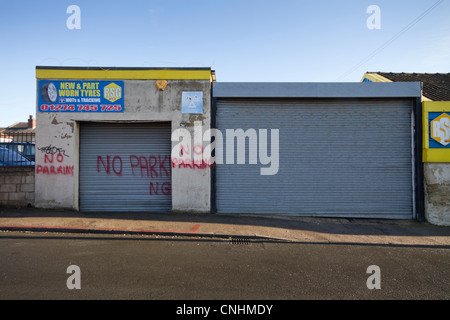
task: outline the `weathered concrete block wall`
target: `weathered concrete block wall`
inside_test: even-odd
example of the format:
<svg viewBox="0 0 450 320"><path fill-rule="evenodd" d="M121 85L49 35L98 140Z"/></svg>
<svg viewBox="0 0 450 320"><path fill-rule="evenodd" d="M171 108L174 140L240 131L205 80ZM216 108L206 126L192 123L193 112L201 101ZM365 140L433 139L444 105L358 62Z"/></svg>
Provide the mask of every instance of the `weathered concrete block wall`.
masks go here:
<svg viewBox="0 0 450 320"><path fill-rule="evenodd" d="M204 131L210 128L211 110L210 111L211 100L210 96L211 86L211 80L167 80L167 85L164 91L158 90L155 80L124 80L124 112L118 113L37 112L36 145L36 207L79 210L79 144L80 122L87 121L91 122L102 121L121 123L152 122L170 122L173 131L179 128L185 128L194 136L194 121L201 121ZM172 171L172 210L177 211L206 213L210 212L211 184L209 167L202 170L191 170L175 167ZM182 114L181 109L182 91L203 91L203 114ZM54 166L53 174L49 169L46 175L40 168L45 166ZM172 142L172 147L176 146L180 142ZM204 142L205 147L210 142ZM191 143L191 155L193 147Z"/></svg>
<svg viewBox="0 0 450 320"><path fill-rule="evenodd" d="M0 172L0 206L13 206L17 207L34 206L35 196L35 172L34 167L30 168L13 168Z"/></svg>
<svg viewBox="0 0 450 320"><path fill-rule="evenodd" d="M425 212L426 220L432 224L446 226L450 226L450 163L424 163L425 202Z"/></svg>

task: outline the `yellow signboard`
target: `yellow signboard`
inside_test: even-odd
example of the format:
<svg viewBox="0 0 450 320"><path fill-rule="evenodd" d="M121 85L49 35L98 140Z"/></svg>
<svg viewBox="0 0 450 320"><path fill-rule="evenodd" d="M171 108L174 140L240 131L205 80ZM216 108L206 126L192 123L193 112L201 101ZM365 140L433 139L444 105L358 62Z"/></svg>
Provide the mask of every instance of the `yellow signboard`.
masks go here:
<svg viewBox="0 0 450 320"><path fill-rule="evenodd" d="M445 162L450 163L450 101L423 101L423 108L423 162Z"/></svg>

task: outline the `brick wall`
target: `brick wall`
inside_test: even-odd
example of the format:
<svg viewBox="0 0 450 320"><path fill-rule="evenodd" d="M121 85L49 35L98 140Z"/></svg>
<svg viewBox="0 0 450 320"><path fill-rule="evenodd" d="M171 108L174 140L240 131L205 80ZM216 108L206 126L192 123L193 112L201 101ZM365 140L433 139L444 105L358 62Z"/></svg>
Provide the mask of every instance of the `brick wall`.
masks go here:
<svg viewBox="0 0 450 320"><path fill-rule="evenodd" d="M0 206L12 206L19 207L34 206L35 192L35 174L34 167L30 168L13 168L6 170L0 172Z"/></svg>

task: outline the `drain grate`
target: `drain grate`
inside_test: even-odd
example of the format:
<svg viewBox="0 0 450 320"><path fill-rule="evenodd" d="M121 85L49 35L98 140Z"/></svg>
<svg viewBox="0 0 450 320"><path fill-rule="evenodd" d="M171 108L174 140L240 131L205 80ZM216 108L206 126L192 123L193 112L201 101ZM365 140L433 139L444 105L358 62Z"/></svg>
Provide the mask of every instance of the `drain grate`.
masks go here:
<svg viewBox="0 0 450 320"><path fill-rule="evenodd" d="M229 240L231 244L237 244L248 245L250 244L250 240L245 238L230 238Z"/></svg>

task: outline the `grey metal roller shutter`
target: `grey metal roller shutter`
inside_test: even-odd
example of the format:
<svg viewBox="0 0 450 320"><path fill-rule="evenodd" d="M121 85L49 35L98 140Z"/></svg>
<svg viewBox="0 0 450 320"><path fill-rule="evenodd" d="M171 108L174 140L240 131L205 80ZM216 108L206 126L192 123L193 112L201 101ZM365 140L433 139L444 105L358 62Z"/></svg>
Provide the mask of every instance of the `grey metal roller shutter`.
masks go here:
<svg viewBox="0 0 450 320"><path fill-rule="evenodd" d="M82 123L80 130L80 158L79 199L80 211L131 212L153 212L166 213L171 210L171 164L170 160L171 148L171 130L170 123L130 124Z"/></svg>
<svg viewBox="0 0 450 320"><path fill-rule="evenodd" d="M245 164L218 164L216 170L216 208L218 213L244 213L344 217L366 217L411 219L413 215L412 183L411 122L412 100L401 100L349 99L295 100L217 99L217 127L224 135L224 154L226 149L226 129L279 129L279 172L275 175L260 175L260 168L270 166L248 164L248 156ZM268 142L270 151L270 130L268 130Z"/></svg>

